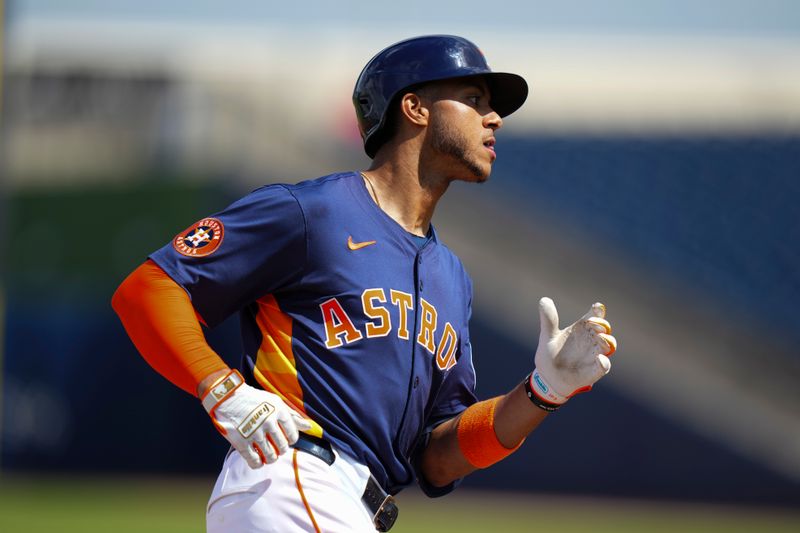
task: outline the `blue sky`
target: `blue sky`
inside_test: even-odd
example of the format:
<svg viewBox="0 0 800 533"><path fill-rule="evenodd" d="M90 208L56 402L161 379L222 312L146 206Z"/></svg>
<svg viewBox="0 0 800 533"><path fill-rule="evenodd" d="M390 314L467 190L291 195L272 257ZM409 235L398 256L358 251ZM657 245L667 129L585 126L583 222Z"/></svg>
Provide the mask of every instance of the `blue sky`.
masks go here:
<svg viewBox="0 0 800 533"><path fill-rule="evenodd" d="M640 33L670 33L742 35L800 36L800 1L794 0L572 0L444 1L422 0L366 1L344 0L302 0L290 2L263 0L6 0L10 23L39 18L107 18L117 20L142 20L253 25L330 25L359 28L396 27L423 22L433 25L441 23L490 28L541 31Z"/></svg>

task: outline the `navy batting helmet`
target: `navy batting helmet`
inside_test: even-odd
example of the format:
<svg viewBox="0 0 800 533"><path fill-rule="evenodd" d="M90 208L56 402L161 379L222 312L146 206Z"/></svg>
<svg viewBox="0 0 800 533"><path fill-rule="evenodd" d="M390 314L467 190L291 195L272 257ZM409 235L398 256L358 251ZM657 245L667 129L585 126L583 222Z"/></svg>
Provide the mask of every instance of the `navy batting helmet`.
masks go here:
<svg viewBox="0 0 800 533"><path fill-rule="evenodd" d="M446 35L432 35L413 38L396 43L381 51L367 63L356 81L353 97L359 127L367 155L372 158L386 139L387 112L400 92L415 85L433 81L464 77L479 76L485 78L491 93L490 106L502 117L514 113L524 102L528 93L528 86L524 79L516 74L492 72L479 48L473 43L461 37Z"/></svg>

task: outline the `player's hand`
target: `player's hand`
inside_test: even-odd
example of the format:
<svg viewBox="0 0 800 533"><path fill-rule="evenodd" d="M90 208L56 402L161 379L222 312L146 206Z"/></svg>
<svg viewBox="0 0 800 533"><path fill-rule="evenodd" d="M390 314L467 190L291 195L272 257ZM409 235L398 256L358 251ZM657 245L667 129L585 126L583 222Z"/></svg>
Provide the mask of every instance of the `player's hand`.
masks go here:
<svg viewBox="0 0 800 533"><path fill-rule="evenodd" d="M539 301L541 327L538 347L535 356L535 368L531 380L531 390L546 402L558 405L562 404L576 394L590 390L593 384L609 372L611 365L609 358L616 350L617 341L611 334L611 326L605 318L605 306L600 303L593 304L589 312L580 319L564 329L559 329L559 318L554 302L546 297Z"/></svg>
<svg viewBox="0 0 800 533"><path fill-rule="evenodd" d="M298 431L311 429L311 423L286 405L279 396L247 385L238 371L233 370L209 388L202 399L202 403L219 431L243 457L251 468L257 468L276 461L278 456L288 451L290 446L296 442L299 436Z"/></svg>

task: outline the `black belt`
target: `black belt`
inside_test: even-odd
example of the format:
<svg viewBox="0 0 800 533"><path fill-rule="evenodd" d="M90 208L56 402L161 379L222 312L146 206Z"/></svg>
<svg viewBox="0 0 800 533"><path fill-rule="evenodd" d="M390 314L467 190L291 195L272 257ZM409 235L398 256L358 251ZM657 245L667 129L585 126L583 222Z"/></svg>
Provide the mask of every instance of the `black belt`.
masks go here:
<svg viewBox="0 0 800 533"><path fill-rule="evenodd" d="M398 517L398 509L393 497L386 493L371 474L361 499L373 515L373 522L377 531L384 532L389 531ZM314 455L329 465L333 464L335 457L330 443L324 439L300 433L300 437L293 447L298 450Z"/></svg>

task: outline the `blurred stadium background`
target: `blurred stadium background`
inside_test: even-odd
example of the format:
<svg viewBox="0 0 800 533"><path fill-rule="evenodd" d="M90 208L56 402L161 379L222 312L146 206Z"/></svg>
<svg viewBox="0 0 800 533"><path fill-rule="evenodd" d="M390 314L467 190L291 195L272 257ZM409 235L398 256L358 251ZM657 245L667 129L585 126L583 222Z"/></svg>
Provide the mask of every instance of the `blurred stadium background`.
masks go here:
<svg viewBox="0 0 800 533"><path fill-rule="evenodd" d="M0 2L4 12L0 166L0 371L0 531L66 530L71 516L93 515L104 525L80 522L79 531L104 531L146 517L149 531L195 531L202 527L203 506L226 447L194 399L166 384L136 353L109 305L110 296L122 278L182 228L265 182L294 182L339 170L366 168L349 98L359 69L378 49L408 36L429 33L459 33L481 45L494 69L523 73L533 88L530 99L499 133L495 171L485 186L452 186L435 220L443 239L462 257L477 286L473 333L481 397L505 392L530 370L538 332L537 299L553 296L564 320L578 317L593 300L606 302L621 345L611 377L552 417L514 456L494 468L472 475L455 495L425 504L413 489L401 495L400 531L528 531L536 527L625 531L787 531L800 529L800 334L795 316L800 296L800 8L792 1L663 1L436 3L408 0L401 12L393 2L315 1L286 5L244 0L167 2L21 0ZM208 334L212 344L234 365L239 344L235 317Z"/></svg>

